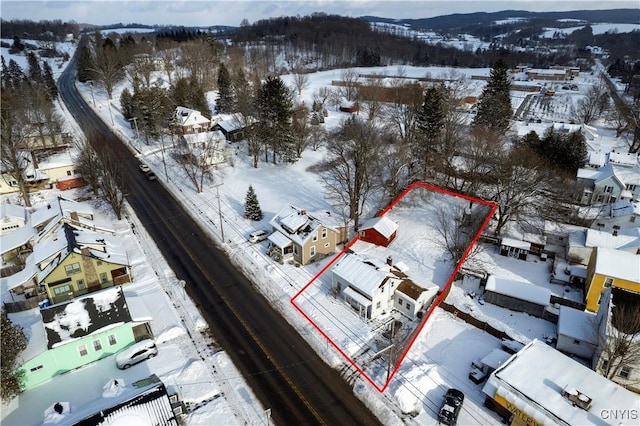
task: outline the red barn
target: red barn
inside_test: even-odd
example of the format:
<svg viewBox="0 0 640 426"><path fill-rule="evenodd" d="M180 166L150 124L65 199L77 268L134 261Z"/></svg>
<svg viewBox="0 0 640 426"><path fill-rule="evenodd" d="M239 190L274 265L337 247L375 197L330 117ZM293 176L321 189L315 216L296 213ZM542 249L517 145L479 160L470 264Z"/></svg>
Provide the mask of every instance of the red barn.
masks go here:
<svg viewBox="0 0 640 426"><path fill-rule="evenodd" d="M362 226L358 232L360 239L367 242L386 247L395 239L398 227L397 223L393 221L385 216L379 216L368 221Z"/></svg>

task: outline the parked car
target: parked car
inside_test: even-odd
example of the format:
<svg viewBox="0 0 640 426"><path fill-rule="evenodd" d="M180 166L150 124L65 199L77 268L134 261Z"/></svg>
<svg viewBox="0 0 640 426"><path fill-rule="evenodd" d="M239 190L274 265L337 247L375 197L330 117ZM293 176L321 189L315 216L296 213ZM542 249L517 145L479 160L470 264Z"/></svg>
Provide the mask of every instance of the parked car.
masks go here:
<svg viewBox="0 0 640 426"><path fill-rule="evenodd" d="M158 353L157 347L154 341L149 339L145 339L132 345L116 354L116 366L120 369L127 369L132 366L147 359L155 357Z"/></svg>
<svg viewBox="0 0 640 426"><path fill-rule="evenodd" d="M267 231L263 230L259 230L249 234L249 242L253 243L257 243L263 241L268 238L269 233Z"/></svg>
<svg viewBox="0 0 640 426"><path fill-rule="evenodd" d="M449 389L446 393L443 403L438 416L438 421L443 424L450 425L455 425L464 400L464 394L460 390L454 389Z"/></svg>
<svg viewBox="0 0 640 426"><path fill-rule="evenodd" d="M147 179L151 181L156 180L157 180L157 176L156 175L153 171L150 171L146 173L146 175Z"/></svg>
<svg viewBox="0 0 640 426"><path fill-rule="evenodd" d="M150 170L149 166L143 163L142 162L139 166L139 168L142 172L146 173L151 171Z"/></svg>

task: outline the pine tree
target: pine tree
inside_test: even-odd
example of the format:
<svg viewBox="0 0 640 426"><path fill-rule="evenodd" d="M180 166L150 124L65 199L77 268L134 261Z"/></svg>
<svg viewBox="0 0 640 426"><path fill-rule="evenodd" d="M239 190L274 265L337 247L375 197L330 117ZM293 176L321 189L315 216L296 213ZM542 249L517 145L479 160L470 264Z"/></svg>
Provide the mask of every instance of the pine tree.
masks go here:
<svg viewBox="0 0 640 426"><path fill-rule="evenodd" d="M128 120L132 119L134 117L133 112L133 97L130 91L126 87L121 93L120 99L120 103L124 118Z"/></svg>
<svg viewBox="0 0 640 426"><path fill-rule="evenodd" d="M429 153L434 150L434 146L438 140L444 124L445 115L444 106L444 97L441 89L434 87L430 87L425 92L424 100L423 104L418 112L416 125L418 132L418 136L412 145L412 152L422 162L423 172L425 176L427 167Z"/></svg>
<svg viewBox="0 0 640 426"><path fill-rule="evenodd" d="M83 45L80 51L77 63L77 71L78 81L83 83L87 81L92 80L92 74L93 64L94 60L89 49L86 45Z"/></svg>
<svg viewBox="0 0 640 426"><path fill-rule="evenodd" d="M252 186L250 185L247 192L245 200L245 218L255 221L262 220L264 216L259 204L259 202Z"/></svg>
<svg viewBox="0 0 640 426"><path fill-rule="evenodd" d="M39 85L43 84L44 80L43 79L43 75L38 58L32 50L27 56L28 68L28 76L30 81L35 84Z"/></svg>
<svg viewBox="0 0 640 426"><path fill-rule="evenodd" d="M25 81L25 76L22 69L18 63L12 59L10 59L7 69L7 78L8 90L18 90L22 85Z"/></svg>
<svg viewBox="0 0 640 426"><path fill-rule="evenodd" d="M52 101L58 97L58 90L53 74L52 70L48 62L45 61L43 66L44 68L43 72L44 72L43 80L49 97Z"/></svg>
<svg viewBox="0 0 640 426"><path fill-rule="evenodd" d="M287 161L295 162L297 159L293 135L291 126L292 110L293 106L289 90L281 79L276 76L270 76L262 84L258 92L257 101L257 106L261 135L266 145L272 149L272 160L275 165L276 161L276 155L280 153ZM265 148L265 158L267 154L267 150Z"/></svg>
<svg viewBox="0 0 640 426"><path fill-rule="evenodd" d="M511 104L510 93L510 89L511 85L508 74L508 67L505 61L500 58L496 63L491 71L489 80L482 93L480 99L478 106L478 112L474 120L474 124L488 127L490 129L500 133L504 132L509 126L513 111Z"/></svg>
<svg viewBox="0 0 640 426"><path fill-rule="evenodd" d="M230 75L224 63L221 63L219 69L217 82L218 86L218 97L216 100L216 109L217 113L230 113L235 111L235 102L232 84Z"/></svg>
<svg viewBox="0 0 640 426"><path fill-rule="evenodd" d="M10 400L20 393L24 377L24 370L20 369L16 371L16 361L21 352L26 349L28 341L22 327L15 325L3 312L0 313L1 321L0 335L1 353L1 375L0 379L1 389L1 399L6 402Z"/></svg>

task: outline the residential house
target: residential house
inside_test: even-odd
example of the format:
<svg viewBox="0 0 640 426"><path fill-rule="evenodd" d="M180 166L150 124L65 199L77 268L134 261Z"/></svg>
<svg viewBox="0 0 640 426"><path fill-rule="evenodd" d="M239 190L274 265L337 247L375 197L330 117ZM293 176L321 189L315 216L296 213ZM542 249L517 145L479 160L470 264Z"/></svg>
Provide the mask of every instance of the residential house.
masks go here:
<svg viewBox="0 0 640 426"><path fill-rule="evenodd" d="M489 377L483 388L486 406L495 411L512 425L585 425L594 423L616 425L637 425L637 414L631 415L632 407L638 407L638 395L631 392L599 375L587 367L558 351L547 344L535 339L497 368ZM630 413L626 416L613 416L613 413Z"/></svg>
<svg viewBox="0 0 640 426"><path fill-rule="evenodd" d="M64 151L44 159L38 160L35 152L24 151L20 154L21 168L26 184L27 190L39 190L47 187L50 188L59 181L72 176L76 176L75 166L71 157L68 151ZM6 194L19 192L18 182L15 180L15 176L2 168L2 173L0 177L0 194Z"/></svg>
<svg viewBox="0 0 640 426"><path fill-rule="evenodd" d="M494 275L490 275L485 286L484 296L484 300L489 303L519 312L524 312L534 316L542 318L545 314L545 310L550 303L551 293L549 289L525 282L498 277Z"/></svg>
<svg viewBox="0 0 640 426"><path fill-rule="evenodd" d="M639 254L640 246L640 227L626 228L619 230L615 229L614 232L604 232L594 229L584 229L573 232L569 234L569 242L567 245L567 259L575 263L579 263L583 265L588 265L593 250L597 247L602 247L615 249L628 252L634 254Z"/></svg>
<svg viewBox="0 0 640 426"><path fill-rule="evenodd" d="M577 182L583 186L583 190L578 201L585 205L613 203L623 199L640 200L640 167L637 162L636 158L632 155L619 153L612 151L606 155L606 162L600 167L601 162L595 161L591 161L595 167L588 167L582 168L577 171Z"/></svg>
<svg viewBox="0 0 640 426"><path fill-rule="evenodd" d="M604 290L609 287L620 288L635 293L640 293L640 255L610 248L600 247L596 247L592 252L587 271L587 276L585 292L586 311L597 312Z"/></svg>
<svg viewBox="0 0 640 426"><path fill-rule="evenodd" d="M412 281L398 266L393 266L390 258L384 262L351 252L345 253L331 269L332 275L333 287L342 298L364 318L373 319L391 312L393 308L413 320L419 317L419 312L433 301L438 292L439 288L435 286L424 288Z"/></svg>
<svg viewBox="0 0 640 426"><path fill-rule="evenodd" d="M226 161L228 149L224 135L219 131L208 131L204 132L183 134L181 138L187 152L196 163L201 166L220 164Z"/></svg>
<svg viewBox="0 0 640 426"><path fill-rule="evenodd" d="M556 349L565 353L575 355L585 359L591 359L595 350L597 341L596 331L595 314L561 305L559 309L559 315L557 327L557 336Z"/></svg>
<svg viewBox="0 0 640 426"><path fill-rule="evenodd" d="M226 115L214 117L211 129L213 131L221 131L227 141L232 142L238 142L245 139L245 132L248 126L249 126L256 122L256 119L252 117L244 117L240 113L236 114Z"/></svg>
<svg viewBox="0 0 640 426"><path fill-rule="evenodd" d="M195 110L180 106L178 106L174 112L173 121L173 126L179 130L183 134L203 132L208 131L210 127L211 121L202 115L200 111Z"/></svg>
<svg viewBox="0 0 640 426"><path fill-rule="evenodd" d="M358 231L359 239L370 243L385 247L389 246L396 236L398 227L397 223L390 219L385 215L373 218L365 222Z"/></svg>
<svg viewBox="0 0 640 426"><path fill-rule="evenodd" d="M125 298L121 287L114 287L63 303L54 305L38 310L28 311L39 317L31 323L31 328L26 333L29 337L27 348L21 353L18 365L25 371L24 389L30 389L59 375L111 355L128 346L143 339L152 338L153 334L149 323L152 319L146 306L138 297Z"/></svg>
<svg viewBox="0 0 640 426"><path fill-rule="evenodd" d="M270 221L273 232L268 238L271 246L280 250L283 259L292 257L295 262L304 265L335 253L339 244L345 243L347 236L347 229L345 225L340 223L340 220L328 211L322 211L311 213L304 209L289 205L278 212Z"/></svg>
<svg viewBox="0 0 640 426"><path fill-rule="evenodd" d="M613 233L620 230L628 228L640 228L640 202L635 202L630 199L623 199L610 204L602 205L597 216L593 221L590 227L601 231Z"/></svg>
<svg viewBox="0 0 640 426"><path fill-rule="evenodd" d="M592 368L598 373L634 392L640 393L640 359L635 354L640 353L640 330L637 316L640 303L640 294L629 292L621 289L609 288L604 293L602 302L597 314L596 324L597 336L596 341L597 345L592 360ZM620 348L626 348L624 354L620 353Z"/></svg>
<svg viewBox="0 0 640 426"><path fill-rule="evenodd" d="M104 396L90 403L74 407L68 402L57 402L45 410L43 426L56 425L62 423L77 426L104 425L115 425L124 420L127 424L143 425L148 424L168 426L181 424L178 419L183 412L183 407L176 394L169 394L164 384L156 375L152 375L127 385L122 380L112 379L104 386Z"/></svg>
<svg viewBox="0 0 640 426"><path fill-rule="evenodd" d="M22 227L24 227L27 221L28 210L21 206L3 202L0 205L0 236L4 235Z"/></svg>

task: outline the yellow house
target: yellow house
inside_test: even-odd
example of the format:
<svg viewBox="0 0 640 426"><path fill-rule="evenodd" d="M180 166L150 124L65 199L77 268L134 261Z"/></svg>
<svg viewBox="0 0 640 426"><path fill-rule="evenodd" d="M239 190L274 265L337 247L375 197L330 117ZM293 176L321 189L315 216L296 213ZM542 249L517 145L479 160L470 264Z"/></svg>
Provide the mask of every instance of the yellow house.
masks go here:
<svg viewBox="0 0 640 426"><path fill-rule="evenodd" d="M56 238L36 246L33 255L37 271L39 287L45 290L51 303L59 303L81 295L102 289L131 282L130 267L126 253L113 237L75 227L65 223L59 228Z"/></svg>
<svg viewBox="0 0 640 426"><path fill-rule="evenodd" d="M640 255L610 248L596 247L591 254L587 271L586 292L586 310L597 313L603 292L606 288L613 287L619 288L636 293L640 293Z"/></svg>

